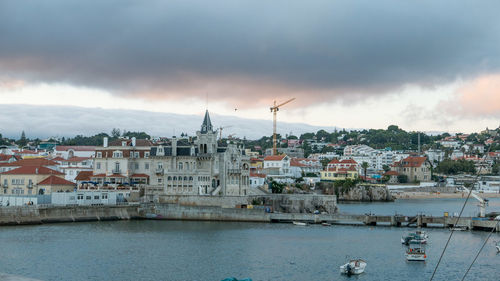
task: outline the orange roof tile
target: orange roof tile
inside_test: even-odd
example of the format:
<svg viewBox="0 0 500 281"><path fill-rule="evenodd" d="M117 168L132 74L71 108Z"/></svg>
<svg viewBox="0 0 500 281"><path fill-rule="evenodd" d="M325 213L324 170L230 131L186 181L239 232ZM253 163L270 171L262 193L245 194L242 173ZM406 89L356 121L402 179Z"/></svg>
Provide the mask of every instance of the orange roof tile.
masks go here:
<svg viewBox="0 0 500 281"><path fill-rule="evenodd" d="M76 181L89 181L94 172L91 171L80 171L76 177L75 178Z"/></svg>
<svg viewBox="0 0 500 281"><path fill-rule="evenodd" d="M266 156L264 159L264 161L279 161L283 160L286 156L287 155L274 155L270 156Z"/></svg>
<svg viewBox="0 0 500 281"><path fill-rule="evenodd" d="M37 184L40 185L75 185L75 183L68 181L60 177L53 175L51 175L42 181Z"/></svg>
<svg viewBox="0 0 500 281"><path fill-rule="evenodd" d="M5 172L1 173L5 175L12 174L29 175L40 174L45 174L60 175L64 175L64 173L41 166L42 167L30 166L21 166L21 167Z"/></svg>

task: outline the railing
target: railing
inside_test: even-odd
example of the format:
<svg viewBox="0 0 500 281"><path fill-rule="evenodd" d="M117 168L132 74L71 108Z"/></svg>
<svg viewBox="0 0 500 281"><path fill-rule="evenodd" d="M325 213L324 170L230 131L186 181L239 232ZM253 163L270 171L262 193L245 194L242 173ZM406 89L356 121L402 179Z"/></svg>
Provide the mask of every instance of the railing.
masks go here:
<svg viewBox="0 0 500 281"><path fill-rule="evenodd" d="M228 173L233 174L239 174L241 173L241 169L228 169Z"/></svg>
<svg viewBox="0 0 500 281"><path fill-rule="evenodd" d="M156 174L163 174L164 173L164 169L162 168L157 168L156 170Z"/></svg>
<svg viewBox="0 0 500 281"><path fill-rule="evenodd" d="M121 172L121 170L119 169L113 169L112 172L114 174L120 174Z"/></svg>

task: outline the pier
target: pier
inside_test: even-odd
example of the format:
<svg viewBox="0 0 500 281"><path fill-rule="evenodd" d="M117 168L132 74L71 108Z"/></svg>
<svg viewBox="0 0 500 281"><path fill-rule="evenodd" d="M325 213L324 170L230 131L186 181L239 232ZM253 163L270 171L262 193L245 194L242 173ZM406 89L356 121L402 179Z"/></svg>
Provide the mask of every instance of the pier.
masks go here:
<svg viewBox="0 0 500 281"><path fill-rule="evenodd" d="M270 215L271 222L288 222L297 221L315 224L326 222L331 224L348 225L386 226L401 227L438 227L436 228L463 227L472 230L490 230L496 227L496 232L500 232L500 224L497 225L497 221L482 218L468 217L461 217L459 220L458 217L438 217L422 215L410 216L397 215L387 216L383 216L371 214L357 215L359 214L304 214L282 213L274 213Z"/></svg>

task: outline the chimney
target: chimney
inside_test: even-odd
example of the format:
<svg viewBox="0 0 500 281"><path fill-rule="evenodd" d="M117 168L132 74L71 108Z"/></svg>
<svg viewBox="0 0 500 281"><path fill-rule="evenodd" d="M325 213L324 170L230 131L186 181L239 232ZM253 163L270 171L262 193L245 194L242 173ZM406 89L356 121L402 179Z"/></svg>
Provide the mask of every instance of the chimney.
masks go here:
<svg viewBox="0 0 500 281"><path fill-rule="evenodd" d="M173 136L171 142L172 153L170 154L173 156L177 156L177 140L175 136Z"/></svg>
<svg viewBox="0 0 500 281"><path fill-rule="evenodd" d="M136 137L132 137L132 146L135 147L136 145Z"/></svg>
<svg viewBox="0 0 500 281"><path fill-rule="evenodd" d="M108 137L104 137L103 140L103 147L108 147Z"/></svg>

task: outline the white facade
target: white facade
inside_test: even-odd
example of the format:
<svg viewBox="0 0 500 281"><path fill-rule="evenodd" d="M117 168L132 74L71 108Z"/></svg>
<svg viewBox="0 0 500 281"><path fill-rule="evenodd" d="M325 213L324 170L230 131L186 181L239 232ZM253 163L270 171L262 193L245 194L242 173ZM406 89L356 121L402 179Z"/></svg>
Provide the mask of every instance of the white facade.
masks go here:
<svg viewBox="0 0 500 281"><path fill-rule="evenodd" d="M429 161L435 166L440 162L444 160L445 156L445 152L441 150L437 149L430 149L425 152L425 153L427 156Z"/></svg>
<svg viewBox="0 0 500 281"><path fill-rule="evenodd" d="M130 191L110 191L100 190L98 191L84 191L53 193L51 194L52 198L52 204L55 205L115 205L121 202L126 202L130 195Z"/></svg>

